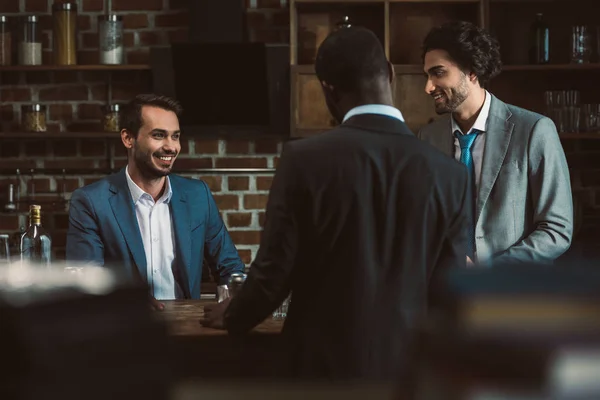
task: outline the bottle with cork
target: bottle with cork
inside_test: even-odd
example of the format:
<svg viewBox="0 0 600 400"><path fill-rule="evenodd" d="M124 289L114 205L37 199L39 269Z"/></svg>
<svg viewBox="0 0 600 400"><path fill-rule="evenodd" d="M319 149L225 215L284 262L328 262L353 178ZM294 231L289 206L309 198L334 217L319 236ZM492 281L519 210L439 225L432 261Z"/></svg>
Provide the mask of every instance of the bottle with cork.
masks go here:
<svg viewBox="0 0 600 400"><path fill-rule="evenodd" d="M29 209L29 226L26 231L22 234L20 242L20 252L22 261L28 261L35 264L49 266L51 262L51 238L44 228L42 227L41 218L41 205L31 205Z"/></svg>

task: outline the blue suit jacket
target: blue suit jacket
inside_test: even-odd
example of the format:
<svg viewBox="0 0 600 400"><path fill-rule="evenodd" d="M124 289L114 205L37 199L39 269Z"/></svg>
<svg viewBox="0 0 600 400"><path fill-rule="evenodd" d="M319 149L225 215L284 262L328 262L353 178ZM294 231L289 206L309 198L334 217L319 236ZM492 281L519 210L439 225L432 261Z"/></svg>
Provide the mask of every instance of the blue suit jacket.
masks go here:
<svg viewBox="0 0 600 400"><path fill-rule="evenodd" d="M147 265L143 244L131 194L128 187L124 168L119 172L73 192L70 202L66 252L67 261L83 261L121 269L132 279L140 278L147 283ZM186 298L199 299L203 260L206 259L212 268L219 272L219 284L225 284L232 272L244 272L244 266L221 218L213 197L206 183L199 180L170 175L169 177L173 193L170 203L170 207L175 239L175 273Z"/></svg>

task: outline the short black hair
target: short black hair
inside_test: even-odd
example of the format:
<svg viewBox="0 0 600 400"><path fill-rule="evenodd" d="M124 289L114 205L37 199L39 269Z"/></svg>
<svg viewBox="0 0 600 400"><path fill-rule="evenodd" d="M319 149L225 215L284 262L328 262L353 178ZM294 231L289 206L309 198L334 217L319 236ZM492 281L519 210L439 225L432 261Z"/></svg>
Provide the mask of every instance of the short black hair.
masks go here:
<svg viewBox="0 0 600 400"><path fill-rule="evenodd" d="M424 58L426 53L432 50L445 50L462 70L474 73L478 78L481 85L485 85L488 81L500 73L502 66L499 42L488 31L470 22L462 21L453 21L434 28L430 31L424 40L422 57Z"/></svg>
<svg viewBox="0 0 600 400"><path fill-rule="evenodd" d="M136 138L140 129L143 124L142 115L142 106L151 106L174 112L179 119L183 111L183 108L177 100L166 96L154 94L139 94L127 104L123 108L120 113L120 125L121 129L125 129Z"/></svg>
<svg viewBox="0 0 600 400"><path fill-rule="evenodd" d="M342 27L329 34L319 47L315 63L315 69L318 79L331 85L337 90L350 93L357 93L366 84L376 79L388 76L387 59L381 42L373 32L365 27Z"/></svg>

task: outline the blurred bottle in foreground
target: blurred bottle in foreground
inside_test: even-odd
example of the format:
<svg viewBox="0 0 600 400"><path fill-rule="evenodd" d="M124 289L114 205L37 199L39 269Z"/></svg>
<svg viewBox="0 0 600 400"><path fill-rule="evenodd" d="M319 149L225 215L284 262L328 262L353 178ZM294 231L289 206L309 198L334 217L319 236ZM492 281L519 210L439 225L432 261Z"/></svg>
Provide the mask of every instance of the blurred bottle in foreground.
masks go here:
<svg viewBox="0 0 600 400"><path fill-rule="evenodd" d="M49 235L42 226L41 221L41 205L31 205L29 212L29 226L21 237L20 246L21 260L36 263L34 264L50 265L51 259L51 239Z"/></svg>

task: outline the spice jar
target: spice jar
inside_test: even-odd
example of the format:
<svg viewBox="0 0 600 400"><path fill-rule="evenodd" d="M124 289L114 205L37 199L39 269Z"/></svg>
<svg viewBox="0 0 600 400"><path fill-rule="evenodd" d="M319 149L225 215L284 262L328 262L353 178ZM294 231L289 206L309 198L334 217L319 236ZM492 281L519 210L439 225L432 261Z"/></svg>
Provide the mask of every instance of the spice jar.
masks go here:
<svg viewBox="0 0 600 400"><path fill-rule="evenodd" d="M72 65L76 64L76 33L77 11L77 7L76 3L54 3L52 7L53 15L53 54L54 64L59 65Z"/></svg>
<svg viewBox="0 0 600 400"><path fill-rule="evenodd" d="M22 129L27 132L44 132L47 130L46 121L46 107L40 104L34 104L30 105L26 105L22 107Z"/></svg>
<svg viewBox="0 0 600 400"><path fill-rule="evenodd" d="M22 65L42 65L42 46L37 16L31 15L24 18L18 50L19 64Z"/></svg>
<svg viewBox="0 0 600 400"><path fill-rule="evenodd" d="M12 65L12 36L10 28L8 24L8 18L2 14L0 17L0 65Z"/></svg>
<svg viewBox="0 0 600 400"><path fill-rule="evenodd" d="M123 26L122 17L113 14L104 16L100 19L98 28L99 34L99 56L100 64L123 64Z"/></svg>
<svg viewBox="0 0 600 400"><path fill-rule="evenodd" d="M103 107L103 130L106 132L120 132L120 113L119 115L120 108L118 104L111 104Z"/></svg>

